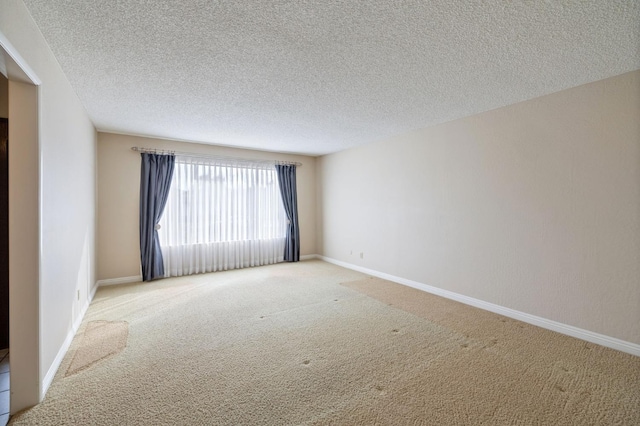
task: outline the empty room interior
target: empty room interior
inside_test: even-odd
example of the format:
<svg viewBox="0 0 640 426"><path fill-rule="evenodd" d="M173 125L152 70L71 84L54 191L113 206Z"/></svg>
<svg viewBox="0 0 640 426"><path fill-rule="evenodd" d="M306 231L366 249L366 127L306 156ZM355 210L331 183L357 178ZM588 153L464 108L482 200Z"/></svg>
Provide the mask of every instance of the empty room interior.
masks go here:
<svg viewBox="0 0 640 426"><path fill-rule="evenodd" d="M640 0L529 2L477 1L300 2L0 0L0 425L241 425L473 425L640 424Z"/></svg>

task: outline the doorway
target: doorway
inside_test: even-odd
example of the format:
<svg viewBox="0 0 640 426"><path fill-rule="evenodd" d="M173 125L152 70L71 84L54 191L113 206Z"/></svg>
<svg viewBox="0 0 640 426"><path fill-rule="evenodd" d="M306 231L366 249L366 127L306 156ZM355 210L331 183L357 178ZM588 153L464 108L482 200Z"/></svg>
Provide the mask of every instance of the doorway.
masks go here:
<svg viewBox="0 0 640 426"><path fill-rule="evenodd" d="M0 117L0 350L9 348L9 256L8 201L8 118Z"/></svg>
<svg viewBox="0 0 640 426"><path fill-rule="evenodd" d="M10 382L9 349L9 262L8 193L8 80L0 74L0 426L4 425L8 422L10 407Z"/></svg>
<svg viewBox="0 0 640 426"><path fill-rule="evenodd" d="M9 275L8 206L8 125L8 79L0 72L0 351L9 348Z"/></svg>

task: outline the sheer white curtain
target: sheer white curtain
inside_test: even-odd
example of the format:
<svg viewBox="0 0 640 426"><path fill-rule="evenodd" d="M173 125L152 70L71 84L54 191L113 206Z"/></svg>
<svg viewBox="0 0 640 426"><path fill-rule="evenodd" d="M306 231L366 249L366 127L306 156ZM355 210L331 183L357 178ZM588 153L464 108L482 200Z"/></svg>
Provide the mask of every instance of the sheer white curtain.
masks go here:
<svg viewBox="0 0 640 426"><path fill-rule="evenodd" d="M165 267L165 276L177 276L270 264L283 261L286 230L286 218L280 195L276 170L272 165L244 163L217 163L212 159L176 156L176 161L173 180L164 214L160 222L159 236Z"/></svg>

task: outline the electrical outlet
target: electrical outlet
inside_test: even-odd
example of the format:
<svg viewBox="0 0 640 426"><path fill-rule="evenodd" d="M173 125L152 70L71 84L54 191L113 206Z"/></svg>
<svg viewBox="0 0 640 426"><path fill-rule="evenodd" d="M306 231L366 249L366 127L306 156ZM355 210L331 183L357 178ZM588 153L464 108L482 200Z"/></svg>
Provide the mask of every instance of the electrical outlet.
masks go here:
<svg viewBox="0 0 640 426"><path fill-rule="evenodd" d="M364 253L362 252L360 252L360 258L363 259L364 259Z"/></svg>
<svg viewBox="0 0 640 426"><path fill-rule="evenodd" d="M350 255L353 255L353 250L350 250Z"/></svg>
<svg viewBox="0 0 640 426"><path fill-rule="evenodd" d="M77 299L79 302L80 298L80 292L81 291L77 290Z"/></svg>

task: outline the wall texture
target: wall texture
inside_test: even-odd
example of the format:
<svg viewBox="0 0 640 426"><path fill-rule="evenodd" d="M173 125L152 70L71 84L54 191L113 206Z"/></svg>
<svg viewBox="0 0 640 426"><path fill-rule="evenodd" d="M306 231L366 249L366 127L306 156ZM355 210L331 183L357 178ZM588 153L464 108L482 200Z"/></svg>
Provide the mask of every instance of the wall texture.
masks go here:
<svg viewBox="0 0 640 426"><path fill-rule="evenodd" d="M132 277L140 275L139 222L140 155L130 149L134 146L237 157L259 159L279 159L299 162L304 165L297 170L298 205L301 230L301 255L316 254L316 200L315 167L316 159L312 157L264 152L141 137L104 133L98 133L98 280Z"/></svg>
<svg viewBox="0 0 640 426"><path fill-rule="evenodd" d="M40 278L37 286L39 317L39 347L31 350L38 351L40 386L43 391L52 377L73 333L74 324L80 319L89 299L91 285L95 280L95 162L96 132L80 102L21 0L0 0L0 32L35 73L42 83L37 90L38 114L37 126L39 158L30 158L28 163L40 164L32 173L39 178L39 226ZM22 260L31 262L37 268L38 258ZM12 306L12 310L29 309L28 307ZM11 121L15 111L10 108L9 115ZM20 407L15 407L12 394L12 411ZM12 146L21 141L11 140ZM10 84L9 97L11 107L11 88Z"/></svg>
<svg viewBox="0 0 640 426"><path fill-rule="evenodd" d="M318 252L331 258L422 283L576 327L635 343L640 343L640 70L419 131L400 137L319 158L318 163Z"/></svg>

